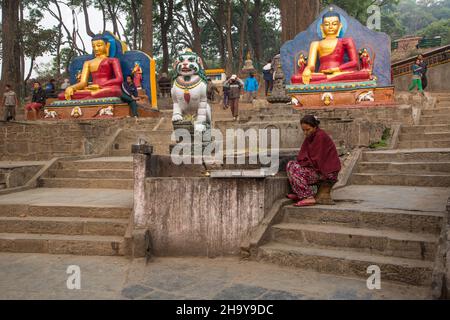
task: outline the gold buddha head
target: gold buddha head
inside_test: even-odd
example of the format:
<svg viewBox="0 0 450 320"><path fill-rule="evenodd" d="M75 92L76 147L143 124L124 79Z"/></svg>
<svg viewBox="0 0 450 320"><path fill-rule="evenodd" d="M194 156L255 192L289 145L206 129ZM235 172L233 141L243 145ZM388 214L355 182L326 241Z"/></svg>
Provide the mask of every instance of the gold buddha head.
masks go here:
<svg viewBox="0 0 450 320"><path fill-rule="evenodd" d="M331 10L322 16L322 23L320 27L321 29L323 38L328 37L339 37L342 29L343 27L340 14L334 11Z"/></svg>
<svg viewBox="0 0 450 320"><path fill-rule="evenodd" d="M95 57L109 56L109 53L110 43L105 41L102 39L95 39L95 37L92 41L93 52L94 52Z"/></svg>

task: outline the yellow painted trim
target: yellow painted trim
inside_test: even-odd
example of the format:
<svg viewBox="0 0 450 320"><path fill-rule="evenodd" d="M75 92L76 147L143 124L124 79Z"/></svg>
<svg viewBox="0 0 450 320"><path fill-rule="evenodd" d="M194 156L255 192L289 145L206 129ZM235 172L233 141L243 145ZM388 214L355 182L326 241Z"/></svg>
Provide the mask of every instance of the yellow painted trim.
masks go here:
<svg viewBox="0 0 450 320"><path fill-rule="evenodd" d="M152 108L154 109L158 109L157 102L157 96L156 77L156 63L154 59L150 57L150 78L151 96L151 100Z"/></svg>
<svg viewBox="0 0 450 320"><path fill-rule="evenodd" d="M218 74L225 73L225 69L209 69L205 70L205 73L208 75L214 74Z"/></svg>
<svg viewBox="0 0 450 320"><path fill-rule="evenodd" d="M157 96L156 75L156 61L149 55L146 52L140 51L149 58L150 62L150 83L151 97L151 101L152 109L154 109L158 110Z"/></svg>

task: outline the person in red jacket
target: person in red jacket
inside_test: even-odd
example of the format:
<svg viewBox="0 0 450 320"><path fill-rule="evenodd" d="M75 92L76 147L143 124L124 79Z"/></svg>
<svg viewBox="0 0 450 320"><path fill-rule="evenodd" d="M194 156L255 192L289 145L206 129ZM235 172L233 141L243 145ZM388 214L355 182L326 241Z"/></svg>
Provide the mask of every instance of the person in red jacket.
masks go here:
<svg viewBox="0 0 450 320"><path fill-rule="evenodd" d="M334 184L337 182L338 176L341 169L341 164L336 147L332 139L326 132L319 128L320 120L316 117L312 115L307 115L301 121L302 129L306 137L296 160L289 162L287 166L287 173L293 193L288 195L288 198L297 202L295 206L301 207L306 206L311 206L316 204L315 196L317 192L317 185L323 182Z"/></svg>

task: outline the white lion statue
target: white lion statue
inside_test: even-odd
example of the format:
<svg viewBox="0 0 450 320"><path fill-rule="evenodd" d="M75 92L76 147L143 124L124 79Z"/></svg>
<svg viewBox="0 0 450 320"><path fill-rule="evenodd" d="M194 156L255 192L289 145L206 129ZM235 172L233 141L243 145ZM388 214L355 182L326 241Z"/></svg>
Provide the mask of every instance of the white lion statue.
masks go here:
<svg viewBox="0 0 450 320"><path fill-rule="evenodd" d="M171 91L173 102L173 114L172 121L177 122L182 121L186 115L190 115L197 116L194 125L195 132L206 132L207 126L211 124L211 108L207 101L207 79L204 73L202 59L188 48L184 53L180 54L174 64L174 68L177 72L177 76L175 80Z"/></svg>

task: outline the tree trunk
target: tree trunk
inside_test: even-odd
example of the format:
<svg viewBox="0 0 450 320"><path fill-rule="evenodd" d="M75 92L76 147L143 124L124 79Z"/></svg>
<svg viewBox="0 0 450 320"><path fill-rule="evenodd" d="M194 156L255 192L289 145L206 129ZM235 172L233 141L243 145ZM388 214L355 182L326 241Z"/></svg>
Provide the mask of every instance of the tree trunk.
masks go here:
<svg viewBox="0 0 450 320"><path fill-rule="evenodd" d="M142 27L143 42L142 47L143 51L153 57L153 0L143 0L142 13L143 20Z"/></svg>
<svg viewBox="0 0 450 320"><path fill-rule="evenodd" d="M255 60L257 61L261 61L263 53L262 52L262 44L261 35L262 35L260 22L261 22L260 18L262 10L262 4L261 0L255 0L254 3L254 8L250 13L252 17L253 21L252 26L251 24L253 36L249 38L253 38L253 44L255 56Z"/></svg>
<svg viewBox="0 0 450 320"><path fill-rule="evenodd" d="M173 10L174 0L159 0L160 14L160 18L161 38L162 44L163 58L161 72L168 73L169 65L170 64L168 34L170 27L173 21ZM166 9L165 2L168 2Z"/></svg>
<svg viewBox="0 0 450 320"><path fill-rule="evenodd" d="M280 6L282 26L282 41L283 43L289 40L291 40L299 33L306 30L310 25L317 17L320 11L320 0L280 0Z"/></svg>
<svg viewBox="0 0 450 320"><path fill-rule="evenodd" d="M87 4L86 0L83 0L82 2L83 12L85 20L85 25L87 34L91 37L94 37L95 35L93 31L91 29L90 24L88 11Z"/></svg>
<svg viewBox="0 0 450 320"><path fill-rule="evenodd" d="M200 19L201 12L198 0L195 0L192 4L191 0L185 0L185 5L188 15L190 23L192 28L193 44L193 51L199 55L202 59L204 64L207 62L203 58L202 46L201 39L201 35L202 29L198 23Z"/></svg>
<svg viewBox="0 0 450 320"><path fill-rule="evenodd" d="M19 24L19 9L20 1L16 0L2 0L2 78L2 84L10 83L19 98L21 95L20 87L22 82L20 70L20 42L16 40L16 38L20 31ZM0 90L3 92L3 85Z"/></svg>
<svg viewBox="0 0 450 320"><path fill-rule="evenodd" d="M226 60L226 41L223 32L225 24L224 14L224 1L222 0L218 0L218 16L216 20L217 22L218 32L220 36L219 48L221 67L225 66Z"/></svg>
<svg viewBox="0 0 450 320"><path fill-rule="evenodd" d="M228 56L227 54L226 71L227 75L231 75L232 72L233 74L233 57L234 59L232 40L232 33L231 35L232 29L232 0L227 0L226 17L227 20L226 25L227 50Z"/></svg>
<svg viewBox="0 0 450 320"><path fill-rule="evenodd" d="M242 20L241 24L240 37L239 58L238 70L241 70L243 66L244 62L244 53L247 36L246 38L247 32L248 12L249 0L244 0L244 8Z"/></svg>
<svg viewBox="0 0 450 320"><path fill-rule="evenodd" d="M112 4L110 0L104 0L106 3L106 7L113 26L113 34L119 37L120 40L120 37L119 26L117 20L117 14L116 9L113 2Z"/></svg>
<svg viewBox="0 0 450 320"><path fill-rule="evenodd" d="M138 14L138 8L137 4L135 0L131 0L131 10L132 26L134 31L133 34L133 39L132 43L134 51L135 50L137 50L138 46L138 38L140 21Z"/></svg>
<svg viewBox="0 0 450 320"><path fill-rule="evenodd" d="M19 15L20 23L19 21L20 35L19 37L20 41L20 78L22 81L25 77L25 57L23 49L23 32L22 28L24 19L24 7L22 2L20 2L20 6L19 11L20 9ZM22 95L25 96L26 94L26 86L22 86Z"/></svg>

